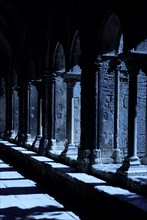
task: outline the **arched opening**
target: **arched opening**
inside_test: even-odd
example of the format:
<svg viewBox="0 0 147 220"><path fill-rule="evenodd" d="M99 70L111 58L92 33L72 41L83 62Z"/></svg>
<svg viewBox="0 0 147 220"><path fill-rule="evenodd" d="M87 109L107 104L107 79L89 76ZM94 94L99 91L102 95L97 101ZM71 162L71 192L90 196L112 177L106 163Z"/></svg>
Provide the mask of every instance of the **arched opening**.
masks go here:
<svg viewBox="0 0 147 220"><path fill-rule="evenodd" d="M80 39L78 29L74 36L71 47L70 56L70 63L71 69L69 73L69 74L71 77L71 78L75 83L73 89L73 106L74 128L73 127L74 143L77 147L78 146L80 142L80 135L81 131L80 122L81 101L81 87L80 83L81 77L81 69L79 65L79 60L81 53L80 43ZM73 76L73 80L72 78Z"/></svg>

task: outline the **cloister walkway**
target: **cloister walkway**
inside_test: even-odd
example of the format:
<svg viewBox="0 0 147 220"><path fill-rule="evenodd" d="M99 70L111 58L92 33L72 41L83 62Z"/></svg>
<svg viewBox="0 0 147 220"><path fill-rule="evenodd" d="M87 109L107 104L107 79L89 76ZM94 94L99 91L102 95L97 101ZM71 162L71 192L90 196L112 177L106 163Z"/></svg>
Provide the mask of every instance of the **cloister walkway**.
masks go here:
<svg viewBox="0 0 147 220"><path fill-rule="evenodd" d="M141 217L142 220L147 219L147 195L142 195L132 190L126 189L114 184L110 184L110 175L112 179L115 166L110 169L110 166L102 165L101 173L106 172L109 177L108 181L97 177L91 174L79 172L74 168L48 157L40 156L34 152L6 141L1 140L0 145L0 219L5 220L9 219L13 220L20 219L46 219L67 220L74 219L89 220L98 219L99 215L104 217L113 217L113 219L118 219L118 214L122 217L131 218L132 216ZM131 181L133 185L143 186L144 191L147 190L147 177L145 176L140 177L134 176ZM100 169L96 170L100 173Z"/></svg>

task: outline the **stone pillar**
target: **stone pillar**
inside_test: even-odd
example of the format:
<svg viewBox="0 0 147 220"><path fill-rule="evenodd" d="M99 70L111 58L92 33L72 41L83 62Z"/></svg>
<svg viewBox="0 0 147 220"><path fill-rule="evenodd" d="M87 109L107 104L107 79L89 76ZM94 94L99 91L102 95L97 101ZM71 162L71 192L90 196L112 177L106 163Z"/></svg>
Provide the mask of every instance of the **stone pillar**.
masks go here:
<svg viewBox="0 0 147 220"><path fill-rule="evenodd" d="M11 86L9 85L8 85L9 88L7 90L7 94L6 98L7 98L6 104L7 102L6 109L7 114L6 127L5 138L9 140L10 141L12 141L12 139L15 139L15 132L14 125L15 115L14 111L15 113L15 107L14 109L15 105L14 106L15 102L14 104L15 100L15 89L13 86L11 90Z"/></svg>
<svg viewBox="0 0 147 220"><path fill-rule="evenodd" d="M11 83L9 77L8 80L6 84L7 89L6 90L6 125L4 135L4 139L9 140L11 136L12 124L12 96Z"/></svg>
<svg viewBox="0 0 147 220"><path fill-rule="evenodd" d="M56 91L55 93L56 87L56 75L55 73L51 73L50 75L49 86L49 97L48 95L49 101L49 107L48 111L49 117L49 124L50 122L49 127L49 151L56 150L56 146L55 131L55 107Z"/></svg>
<svg viewBox="0 0 147 220"><path fill-rule="evenodd" d="M32 148L36 151L38 152L39 150L40 143L42 136L42 88L43 90L42 85L42 81L40 81L36 83L36 85L38 93L38 103L37 107L38 109L37 114L38 112L37 117L37 134L35 139L32 145Z"/></svg>
<svg viewBox="0 0 147 220"><path fill-rule="evenodd" d="M27 123L26 126L26 138L25 145L29 147L30 147L31 143L31 139L30 126L30 105L31 99L30 101L31 93L30 95L31 91L31 84L32 83L28 82L27 87L27 110L26 108L27 113L26 118Z"/></svg>
<svg viewBox="0 0 147 220"><path fill-rule="evenodd" d="M103 65L103 61L101 57L97 57L96 64L96 68L98 72L96 72L96 82L95 80L96 86L95 84L97 97L96 102L96 119L95 124L96 122L96 127L97 145L97 149L95 149L97 161L97 163L101 164L99 163L103 162L101 160L101 149L103 142L103 97L103 84L104 78Z"/></svg>
<svg viewBox="0 0 147 220"><path fill-rule="evenodd" d="M121 152L119 148L120 143L119 142L119 108L120 106L119 102L120 98L120 74L121 64L121 60L117 59L116 62L115 66L114 79L114 147L112 155L113 161L115 163L120 163L121 161Z"/></svg>
<svg viewBox="0 0 147 220"><path fill-rule="evenodd" d="M99 163L100 157L99 159L98 138L98 124L97 120L98 114L98 71L97 66L101 63L101 59L97 59L95 63L95 58L87 56L83 56L80 63L81 69L81 122L81 137L80 144L78 152L78 160L77 158L78 167L84 171L84 170L88 169L89 165Z"/></svg>
<svg viewBox="0 0 147 220"><path fill-rule="evenodd" d="M55 114L54 110L55 88L55 76L56 75L47 73L47 74L44 75L43 80L43 102L42 112L43 126L43 134L42 138L40 142L39 150L40 154L45 155L47 155L51 149L52 151L55 146L56 146L55 137Z"/></svg>
<svg viewBox="0 0 147 220"><path fill-rule="evenodd" d="M71 155L77 153L77 148L75 147L74 138L74 87L76 83L76 82L80 81L80 75L78 74L71 73L68 73L64 74L64 81L66 82L67 86L67 94L66 115L66 139L65 148L63 152L62 153L63 156Z"/></svg>
<svg viewBox="0 0 147 220"><path fill-rule="evenodd" d="M124 161L124 164L131 165L140 165L140 161L138 157L137 156L137 74L135 73L133 74L129 73L129 94L128 117L128 154Z"/></svg>
<svg viewBox="0 0 147 220"><path fill-rule="evenodd" d="M146 82L146 114L145 127L145 154L141 160L141 163L147 165L147 80Z"/></svg>
<svg viewBox="0 0 147 220"><path fill-rule="evenodd" d="M26 107L26 102L27 82L25 80L21 80L23 81L20 83L19 92L18 90L19 100L19 129L16 139L17 145L23 146L25 144L26 140L26 111L27 105Z"/></svg>
<svg viewBox="0 0 147 220"><path fill-rule="evenodd" d="M1 79L0 92L0 107L1 105L0 110L0 138L4 139L4 134L6 127L6 94L5 87L5 83L4 79Z"/></svg>
<svg viewBox="0 0 147 220"><path fill-rule="evenodd" d="M16 135L15 124L16 118L15 109L16 105L15 107L16 91L17 87L12 87L10 79L9 78L7 83L6 98L6 127L5 131L4 138L10 141L11 142L15 142L15 140L17 133Z"/></svg>
<svg viewBox="0 0 147 220"><path fill-rule="evenodd" d="M16 90L15 92L15 87L12 87L12 127L10 139L15 139L16 134L15 131L16 133L15 128L15 124L14 126L15 120L15 94Z"/></svg>
<svg viewBox="0 0 147 220"><path fill-rule="evenodd" d="M128 151L127 155L124 160L122 166L117 171L127 175L132 175L137 174L135 175L143 174L146 172L144 168L144 166L142 166L140 161L137 155L137 73L136 72L130 73L129 74L129 86L128 113Z"/></svg>

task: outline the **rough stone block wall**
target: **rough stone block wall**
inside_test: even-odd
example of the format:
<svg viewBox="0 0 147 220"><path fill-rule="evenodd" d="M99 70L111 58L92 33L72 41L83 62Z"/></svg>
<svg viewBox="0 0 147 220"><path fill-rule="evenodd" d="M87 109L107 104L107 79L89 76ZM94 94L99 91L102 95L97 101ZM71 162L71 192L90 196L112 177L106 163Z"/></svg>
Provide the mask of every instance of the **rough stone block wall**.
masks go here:
<svg viewBox="0 0 147 220"><path fill-rule="evenodd" d="M103 68L104 79L102 87L102 97L103 101L102 105L103 105L102 109L103 113L103 125L102 123L103 128L100 130L102 131L101 136L101 144L102 158L105 157L111 157L114 145L114 76L114 72L109 73L108 68L107 62L105 62ZM118 89L119 95L119 107L118 111L119 119L119 142L118 146L122 153L122 157L126 156L127 154L128 142L128 77L125 73L125 72L120 74L120 85ZM137 117L138 123L137 127L138 131L138 145L137 143L138 151L138 156L141 156L145 151L145 123L146 117L145 113L146 109L146 78L144 73L140 72L138 76L138 87L137 110Z"/></svg>
<svg viewBox="0 0 147 220"><path fill-rule="evenodd" d="M106 62L103 68L104 78L103 85L102 89L103 89L103 126L102 141L101 145L102 157L110 157L112 153L113 147L114 128L114 73L110 72L109 74L108 69L108 65Z"/></svg>
<svg viewBox="0 0 147 220"><path fill-rule="evenodd" d="M138 156L142 156L143 153L144 155L145 149L145 132L146 116L146 77L144 73L140 71L139 75L138 76L138 106L137 110L138 118L137 117L138 125L137 123L138 127L137 126L138 133L137 138L138 136L138 141L137 146Z"/></svg>
<svg viewBox="0 0 147 220"><path fill-rule="evenodd" d="M119 105L120 103L119 110L119 147L122 152L123 156L126 156L127 152L128 134L128 76L126 76L123 74L121 74L120 77L120 86L119 90L120 94L120 98Z"/></svg>
<svg viewBox="0 0 147 220"><path fill-rule="evenodd" d="M37 125L38 115L37 117L38 113L38 104L37 102L38 98L38 94L36 89L35 86L32 86L31 89L31 96L30 111L30 128L31 138L34 140L36 136L37 132Z"/></svg>

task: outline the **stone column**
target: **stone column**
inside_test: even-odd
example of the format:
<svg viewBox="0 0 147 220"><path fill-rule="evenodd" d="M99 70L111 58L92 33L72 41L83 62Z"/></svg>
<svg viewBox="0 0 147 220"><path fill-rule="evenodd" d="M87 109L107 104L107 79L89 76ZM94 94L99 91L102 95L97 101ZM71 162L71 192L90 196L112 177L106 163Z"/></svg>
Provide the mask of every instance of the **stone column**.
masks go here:
<svg viewBox="0 0 147 220"><path fill-rule="evenodd" d="M1 105L0 112L0 138L4 139L4 134L6 127L6 94L5 87L5 83L4 79L1 79L0 92L0 107Z"/></svg>
<svg viewBox="0 0 147 220"><path fill-rule="evenodd" d="M103 162L101 160L101 148L103 144L103 111L103 100L104 102L103 87L104 76L103 67L103 61L101 57L97 57L96 64L96 71L97 69L96 76L95 84L96 90L96 95L97 93L96 100L96 122L95 120L96 126L96 133L97 145L97 149L93 150L96 152L97 163L101 164L99 163Z"/></svg>
<svg viewBox="0 0 147 220"><path fill-rule="evenodd" d="M64 74L64 81L66 82L67 86L67 94L66 115L66 139L65 148L63 152L62 153L63 156L66 156L74 154L77 152L77 148L75 147L74 138L74 87L76 83L76 82L80 81L80 74L75 73L75 75L72 71L72 73L68 73Z"/></svg>
<svg viewBox="0 0 147 220"><path fill-rule="evenodd" d="M37 99L38 103L37 108L38 108L37 113L37 134L35 139L32 145L32 148L36 151L38 152L39 150L40 143L42 136L42 88L43 90L42 83L42 79L41 81L37 81L36 84L37 89L38 93L38 101Z"/></svg>
<svg viewBox="0 0 147 220"><path fill-rule="evenodd" d="M80 144L78 152L78 159L77 161L79 169L81 169L84 171L88 169L90 165L94 164L99 163L99 159L98 138L98 124L97 120L98 114L98 72L97 67L101 61L102 60L97 59L96 61L94 57L87 56L83 56L82 55L80 64L81 68L81 121L81 137Z"/></svg>
<svg viewBox="0 0 147 220"><path fill-rule="evenodd" d="M15 138L15 131L14 127L15 113L14 114L15 110L15 104L14 106L15 102L14 104L15 100L15 89L13 86L11 90L11 86L9 85L8 85L9 87L7 91L7 99L6 104L7 102L6 109L7 114L6 127L5 138L9 140L10 141L14 140Z"/></svg>
<svg viewBox="0 0 147 220"><path fill-rule="evenodd" d="M140 165L140 161L138 157L137 156L137 74L135 73L133 74L129 73L129 93L128 116L128 154L124 161L124 164L131 165Z"/></svg>
<svg viewBox="0 0 147 220"><path fill-rule="evenodd" d="M4 138L7 140L9 140L11 136L12 124L12 96L11 83L9 77L8 80L6 84L7 89L6 90L6 125L4 134Z"/></svg>
<svg viewBox="0 0 147 220"><path fill-rule="evenodd" d="M129 86L128 111L128 152L126 157L123 162L122 166L117 171L127 175L134 175L134 173L137 175L142 174L145 172L146 172L143 166L141 166L141 163L137 155L137 73L132 71L131 72L133 73L129 73Z"/></svg>
<svg viewBox="0 0 147 220"><path fill-rule="evenodd" d="M48 95L49 101L49 107L48 111L49 117L49 124L50 122L49 127L49 152L53 150L53 151L56 150L56 146L55 131L55 104L56 94L55 89L56 91L56 75L55 73L51 73L50 75L49 86L49 97Z"/></svg>
<svg viewBox="0 0 147 220"><path fill-rule="evenodd" d="M119 142L119 108L120 106L119 102L120 98L120 74L121 64L121 60L117 59L116 62L115 66L114 79L114 147L112 155L113 161L115 163L120 163L121 161L121 152L119 148L120 143Z"/></svg>
<svg viewBox="0 0 147 220"><path fill-rule="evenodd" d="M51 149L52 151L55 146L56 146L55 137L55 114L54 110L55 88L55 76L54 74L50 74L50 76L48 72L44 75L43 80L43 102L42 113L43 131L42 138L40 142L39 150L40 154L45 155L47 155Z"/></svg>
<svg viewBox="0 0 147 220"><path fill-rule="evenodd" d="M15 139L16 134L15 131L15 124L14 126L15 120L15 94L16 90L15 92L15 87L12 87L12 127L10 139Z"/></svg>
<svg viewBox="0 0 147 220"><path fill-rule="evenodd" d="M30 125L30 105L31 99L30 101L31 97L30 99L31 95L31 84L32 83L28 82L27 87L27 107L26 112L27 110L26 121L27 121L26 128L26 138L25 145L29 147L32 147L30 146L31 144L31 140Z"/></svg>
<svg viewBox="0 0 147 220"><path fill-rule="evenodd" d="M43 128L42 133L43 131L42 136L42 137L40 141L39 152L42 155L47 155L49 148L49 117L48 113L49 109L49 80L48 71L45 75L44 73L43 80L43 92L42 109L42 124L43 122L42 126Z"/></svg>
<svg viewBox="0 0 147 220"><path fill-rule="evenodd" d="M16 139L17 145L23 146L25 144L26 140L26 107L27 109L26 104L26 95L27 97L26 93L27 83L25 80L21 80L23 81L20 83L19 92L18 90L19 100L19 129Z"/></svg>

